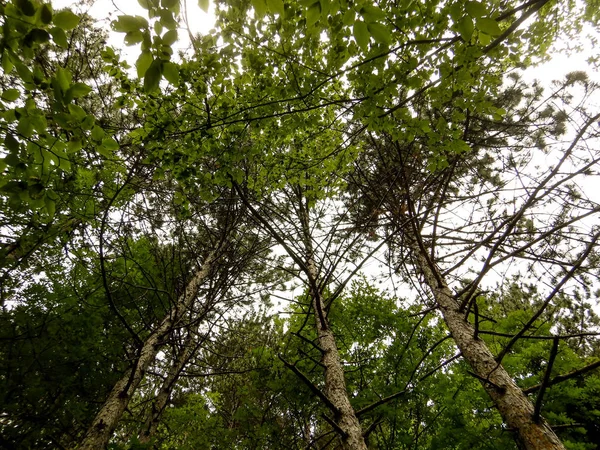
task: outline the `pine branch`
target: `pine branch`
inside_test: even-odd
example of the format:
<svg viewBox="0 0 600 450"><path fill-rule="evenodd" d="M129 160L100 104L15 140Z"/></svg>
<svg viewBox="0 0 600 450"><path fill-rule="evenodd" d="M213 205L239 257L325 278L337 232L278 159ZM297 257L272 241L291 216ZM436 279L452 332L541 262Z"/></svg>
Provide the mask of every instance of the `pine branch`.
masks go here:
<svg viewBox="0 0 600 450"><path fill-rule="evenodd" d="M406 389L402 391L398 392L382 399L357 411L355 413L357 417L359 417L364 414L371 411L379 406L388 402L396 398L397 398L406 393Z"/></svg>
<svg viewBox="0 0 600 450"><path fill-rule="evenodd" d="M303 381L316 396L336 415L339 415L339 410L323 392L315 385L309 380L307 376L298 369L295 365L288 362L280 355L278 355L278 358Z"/></svg>
<svg viewBox="0 0 600 450"><path fill-rule="evenodd" d="M542 383L539 390L539 393L536 400L534 412L533 417L535 422L539 422L543 398L545 391L548 386L553 365L558 351L559 339L555 338L553 342L553 347L552 347L548 363Z"/></svg>
<svg viewBox="0 0 600 450"><path fill-rule="evenodd" d="M570 379L584 374L600 367L600 360L595 362L581 368L568 373L563 375L559 375L555 377L547 383L548 387ZM538 390L542 387L542 383L523 389L524 394L529 394L534 392Z"/></svg>

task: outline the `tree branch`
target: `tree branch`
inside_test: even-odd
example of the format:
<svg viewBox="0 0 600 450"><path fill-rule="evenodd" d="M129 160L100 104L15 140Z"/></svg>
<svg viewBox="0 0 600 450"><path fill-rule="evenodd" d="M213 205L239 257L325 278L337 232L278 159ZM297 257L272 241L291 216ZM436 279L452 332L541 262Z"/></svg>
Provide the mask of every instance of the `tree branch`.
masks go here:
<svg viewBox="0 0 600 450"><path fill-rule="evenodd" d="M288 362L280 355L278 355L278 358L303 381L316 396L336 415L338 415L339 411L327 396L315 385L309 380L307 376L298 369L295 365Z"/></svg>
<svg viewBox="0 0 600 450"><path fill-rule="evenodd" d="M359 410L355 413L357 417L359 417L364 414L371 411L379 406L388 402L396 398L397 398L406 393L406 389L401 391L384 398L363 408Z"/></svg>
<svg viewBox="0 0 600 450"><path fill-rule="evenodd" d="M536 422L539 422L540 417L540 413L544 394L550 380L551 371L558 351L559 339L555 338L553 342L553 347L552 347L547 367L545 373L544 378L539 389L539 393L536 400L534 412L533 417Z"/></svg>
<svg viewBox="0 0 600 450"><path fill-rule="evenodd" d="M547 387L551 386L578 376L584 374L600 367L600 360L595 362L581 368L562 375L559 375L555 377L547 383ZM536 391L542 387L542 383L523 389L524 394L530 394Z"/></svg>

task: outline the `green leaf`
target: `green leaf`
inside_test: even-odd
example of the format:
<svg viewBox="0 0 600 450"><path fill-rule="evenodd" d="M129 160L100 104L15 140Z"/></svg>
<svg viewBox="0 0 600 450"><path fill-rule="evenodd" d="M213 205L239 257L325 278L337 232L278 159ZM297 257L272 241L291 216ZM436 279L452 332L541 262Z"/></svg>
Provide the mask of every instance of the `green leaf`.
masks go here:
<svg viewBox="0 0 600 450"><path fill-rule="evenodd" d="M29 183L28 188L28 192L31 198L34 199L41 199L43 196L43 194L45 187L42 183L38 182L33 182L35 183Z"/></svg>
<svg viewBox="0 0 600 450"><path fill-rule="evenodd" d="M473 18L479 18L484 16L488 14L487 7L483 4L479 2L473 1L468 1L465 6L466 11L469 16Z"/></svg>
<svg viewBox="0 0 600 450"><path fill-rule="evenodd" d="M114 151L119 149L119 145L117 141L113 138L109 137L102 140L102 147L110 151Z"/></svg>
<svg viewBox="0 0 600 450"><path fill-rule="evenodd" d="M145 76L146 72L152 63L153 61L153 57L150 51L145 51L140 54L135 64L137 71L138 78L142 78Z"/></svg>
<svg viewBox="0 0 600 450"><path fill-rule="evenodd" d="M62 170L66 172L72 171L71 170L71 163L70 161L65 154L64 156L59 157L58 163L58 167Z"/></svg>
<svg viewBox="0 0 600 450"><path fill-rule="evenodd" d="M39 29L40 28L35 28L29 32L25 39L26 41L28 40L32 42L43 43L48 42L50 38L50 37L49 33L45 30Z"/></svg>
<svg viewBox="0 0 600 450"><path fill-rule="evenodd" d="M364 52L368 52L368 46L370 38L368 27L366 23L362 21L355 21L353 28L353 35L358 45Z"/></svg>
<svg viewBox="0 0 600 450"><path fill-rule="evenodd" d="M66 96L75 99L80 98L86 95L93 90L92 89L92 88L87 85L79 82L72 85L67 92Z"/></svg>
<svg viewBox="0 0 600 450"><path fill-rule="evenodd" d="M285 12L284 8L284 4L283 0L267 0L266 2L269 9L272 13L276 13L283 17Z"/></svg>
<svg viewBox="0 0 600 450"><path fill-rule="evenodd" d="M378 41L386 44L390 44L392 40L391 32L388 27L376 22L368 23L367 27L369 32L374 39Z"/></svg>
<svg viewBox="0 0 600 450"><path fill-rule="evenodd" d="M16 62L15 65L18 74L24 82L28 82L29 83L33 82L33 78L32 74L30 70L27 66L20 62Z"/></svg>
<svg viewBox="0 0 600 450"><path fill-rule="evenodd" d="M344 14L342 19L342 23L346 26L348 26L354 24L355 20L355 11L351 8L349 8Z"/></svg>
<svg viewBox="0 0 600 450"><path fill-rule="evenodd" d="M69 104L68 107L69 113L77 120L82 121L86 119L87 115L84 109L77 105L71 104Z"/></svg>
<svg viewBox="0 0 600 450"><path fill-rule="evenodd" d="M71 83L72 77L72 75L69 70L59 67L57 70L56 75L56 79L59 85L59 86L63 93L67 91L69 88Z"/></svg>
<svg viewBox="0 0 600 450"><path fill-rule="evenodd" d="M162 75L173 85L179 85L179 69L177 65L173 63L169 62L165 62L163 65L163 70Z"/></svg>
<svg viewBox="0 0 600 450"><path fill-rule="evenodd" d="M144 33L140 30L134 30L136 31L129 32L126 34L124 39L125 43L129 46L137 44L143 41L144 37Z"/></svg>
<svg viewBox="0 0 600 450"><path fill-rule="evenodd" d="M499 26L497 21L489 18L481 18L477 20L477 28L481 31L487 34L492 36L496 36L501 35L502 31Z"/></svg>
<svg viewBox="0 0 600 450"><path fill-rule="evenodd" d="M462 38L466 42L470 42L474 29L474 25L472 19L468 16L464 16L457 25L457 28Z"/></svg>
<svg viewBox="0 0 600 450"><path fill-rule="evenodd" d="M478 39L479 43L483 46L486 46L490 44L492 38L491 37L491 36L482 32L480 33L478 33Z"/></svg>
<svg viewBox="0 0 600 450"><path fill-rule="evenodd" d="M145 73L144 80L144 89L146 93L150 93L158 89L159 85L162 75L162 70L163 62L159 59L155 59Z"/></svg>
<svg viewBox="0 0 600 450"><path fill-rule="evenodd" d="M92 140L100 142L104 138L105 134L104 130L100 127L95 125L92 129L91 134Z"/></svg>
<svg viewBox="0 0 600 450"><path fill-rule="evenodd" d="M19 120L19 122L17 126L17 130L20 135L24 137L29 138L32 136L34 131L33 126L31 122L28 117L24 116Z"/></svg>
<svg viewBox="0 0 600 450"><path fill-rule="evenodd" d="M198 0L198 4L201 9L205 12L208 12L209 8L209 0Z"/></svg>
<svg viewBox="0 0 600 450"><path fill-rule="evenodd" d="M259 18L263 16L267 13L267 6L265 0L251 0L251 3L258 17Z"/></svg>
<svg viewBox="0 0 600 450"><path fill-rule="evenodd" d="M10 59L7 53L3 53L2 56L2 60L1 64L2 68L6 74L10 73L14 67L14 65Z"/></svg>
<svg viewBox="0 0 600 450"><path fill-rule="evenodd" d="M112 22L112 27L114 31L127 33L148 28L148 23L146 19L140 16L122 15L124 16L119 16L117 20Z"/></svg>
<svg viewBox="0 0 600 450"><path fill-rule="evenodd" d="M47 25L51 23L52 21L52 16L53 16L51 7L49 4L45 4L41 6L40 14L40 18L43 24Z"/></svg>
<svg viewBox="0 0 600 450"><path fill-rule="evenodd" d="M74 28L78 25L80 21L80 17L69 10L64 10L54 15L53 21L54 25L64 30L70 30Z"/></svg>
<svg viewBox="0 0 600 450"><path fill-rule="evenodd" d="M143 8L147 10L151 9L150 8L150 5L148 0L138 0L139 5Z"/></svg>
<svg viewBox="0 0 600 450"><path fill-rule="evenodd" d="M169 46L176 42L178 37L178 33L177 30L168 30L162 38L162 41L164 45L168 45Z"/></svg>
<svg viewBox="0 0 600 450"><path fill-rule="evenodd" d="M453 3L449 8L449 13L454 22L457 23L459 22L463 15L463 10L460 3L456 2L458 3Z"/></svg>
<svg viewBox="0 0 600 450"><path fill-rule="evenodd" d="M63 48L68 48L68 44L67 37L65 31L61 28L57 27L53 27L49 32L53 39L55 43L59 46Z"/></svg>
<svg viewBox="0 0 600 450"><path fill-rule="evenodd" d="M77 139L78 140L70 140L67 144L67 152L71 154L72 154L78 151L82 148L82 141Z"/></svg>
<svg viewBox="0 0 600 450"><path fill-rule="evenodd" d="M178 26L177 22L174 17L172 12L171 11L166 9L162 9L159 13L160 17L160 23L162 23L167 29L172 30L177 28Z"/></svg>
<svg viewBox="0 0 600 450"><path fill-rule="evenodd" d="M56 208L56 202L53 200L46 194L44 197L45 208L50 218L53 218L55 214Z"/></svg>
<svg viewBox="0 0 600 450"><path fill-rule="evenodd" d="M361 8L360 13L365 19L366 22L376 21L378 20L385 19L386 15L381 9L375 6L367 4Z"/></svg>
<svg viewBox="0 0 600 450"><path fill-rule="evenodd" d="M2 97L1 98L6 101L12 102L18 99L20 95L20 91L17 89L7 89L2 93Z"/></svg>
<svg viewBox="0 0 600 450"><path fill-rule="evenodd" d="M45 133L47 130L48 124L46 119L43 115L39 114L41 115L33 115L29 117L30 120L35 130L39 133Z"/></svg>
<svg viewBox="0 0 600 450"><path fill-rule="evenodd" d="M455 154L460 154L466 152L471 151L471 148L468 144L462 140L456 140L452 142L450 146L452 150Z"/></svg>
<svg viewBox="0 0 600 450"><path fill-rule="evenodd" d="M176 6L177 5L179 0L161 0L161 5L163 8L170 9Z"/></svg>
<svg viewBox="0 0 600 450"><path fill-rule="evenodd" d="M16 2L16 6L22 11L24 15L28 16L32 16L35 14L36 10L34 4L30 1L32 0L17 0Z"/></svg>
<svg viewBox="0 0 600 450"><path fill-rule="evenodd" d="M13 135L9 133L9 134L6 135L4 142L5 147L10 151L14 153L18 152L20 148L20 145L18 141Z"/></svg>
<svg viewBox="0 0 600 450"><path fill-rule="evenodd" d="M308 9L306 13L306 24L309 28L310 27L316 24L319 20L321 16L321 6L320 2L316 2L311 5Z"/></svg>

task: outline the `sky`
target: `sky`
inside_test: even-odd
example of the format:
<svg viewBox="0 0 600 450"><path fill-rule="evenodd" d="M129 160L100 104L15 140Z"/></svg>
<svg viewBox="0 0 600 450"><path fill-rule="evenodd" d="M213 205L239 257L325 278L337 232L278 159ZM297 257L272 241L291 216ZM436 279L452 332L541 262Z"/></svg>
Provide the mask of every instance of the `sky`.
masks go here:
<svg viewBox="0 0 600 450"><path fill-rule="evenodd" d="M75 2L67 0L49 0L55 10L68 7L77 13L82 12L87 12L98 20L105 28L110 29L110 22L120 15L138 15L147 18L147 11L139 5L137 0L94 0L92 7L74 7ZM189 23L192 33L206 33L213 28L215 20L214 13L214 3L210 1L210 8L208 14L200 9L197 0L182 0L182 11L187 8ZM123 57L132 65L139 55L139 44L129 47L124 44L124 33L110 32L108 43L117 49L121 49ZM187 49L190 45L187 30L179 29L179 42L172 47L175 51Z"/></svg>

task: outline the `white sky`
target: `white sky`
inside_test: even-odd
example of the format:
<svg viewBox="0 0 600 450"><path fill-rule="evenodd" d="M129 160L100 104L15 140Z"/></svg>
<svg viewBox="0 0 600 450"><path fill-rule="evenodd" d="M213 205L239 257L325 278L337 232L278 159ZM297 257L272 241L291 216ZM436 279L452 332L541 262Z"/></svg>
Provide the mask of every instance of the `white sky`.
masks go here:
<svg viewBox="0 0 600 450"><path fill-rule="evenodd" d="M117 19L118 15L138 15L148 19L147 10L141 7L136 0L96 0L91 8L81 10L98 19L98 24L110 30L110 22ZM208 14L199 8L197 0L181 0L183 12L186 7L190 27L193 34L199 33L204 34L213 28L215 20L214 13L214 5L211 0ZM109 37L108 44L121 51L124 58L133 66L140 52L139 44L129 47L124 44L124 33L111 32ZM179 50L186 50L190 44L187 30L179 28L179 40L173 47L175 56ZM49 0L55 10L62 8L72 8L77 13L82 12L74 6L74 1L64 0Z"/></svg>

